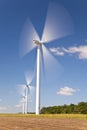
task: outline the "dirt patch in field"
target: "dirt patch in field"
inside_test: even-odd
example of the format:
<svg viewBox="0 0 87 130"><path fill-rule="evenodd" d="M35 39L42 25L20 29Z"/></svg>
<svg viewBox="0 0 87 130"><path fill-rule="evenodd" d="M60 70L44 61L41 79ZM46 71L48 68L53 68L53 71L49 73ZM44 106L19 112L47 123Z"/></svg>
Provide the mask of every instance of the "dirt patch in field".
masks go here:
<svg viewBox="0 0 87 130"><path fill-rule="evenodd" d="M44 117L46 118L42 117L44 118L40 117L36 118L37 117L0 117L0 130L87 130L87 120L75 119L66 119L52 118L48 118Z"/></svg>

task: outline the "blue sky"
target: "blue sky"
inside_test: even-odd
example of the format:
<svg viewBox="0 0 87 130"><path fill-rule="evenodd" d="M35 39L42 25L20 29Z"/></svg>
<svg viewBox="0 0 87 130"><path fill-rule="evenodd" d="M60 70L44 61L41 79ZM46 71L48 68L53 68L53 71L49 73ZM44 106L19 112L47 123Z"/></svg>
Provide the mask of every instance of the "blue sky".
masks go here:
<svg viewBox="0 0 87 130"><path fill-rule="evenodd" d="M46 75L48 79L42 79L41 92L41 107L46 106L61 105L65 104L76 103L75 104L81 101L87 101L87 93L86 95L87 87L87 79L86 81L87 73L87 67L86 69L87 63L87 1L85 0L84 1L80 0L74 1L76 0L51 0L53 1L47 0L14 0L16 1L8 0L1 0L0 3L0 112L17 112L21 111L21 108L17 106L19 105L22 98L22 97L19 91L18 84L23 84L25 83L25 79L24 72L28 70L34 72L35 67L36 63L36 50L33 51L21 59L19 54L20 46L20 39L22 30L25 22L27 18L29 18L37 31L40 37L41 37L44 27L48 6L50 2L57 2L57 3L62 5L67 10L70 15L71 16L74 27L74 31L72 35L68 35L65 37L59 38L46 45L46 46L61 66L61 69L56 70L55 76L54 73L56 68L53 68L49 67L51 71ZM31 100L33 101L29 103L29 111L35 111L35 90L34 90L31 95ZM35 85L35 78L32 84L34 87ZM56 82L52 82L55 80L56 78ZM46 85L45 82L48 81Z"/></svg>

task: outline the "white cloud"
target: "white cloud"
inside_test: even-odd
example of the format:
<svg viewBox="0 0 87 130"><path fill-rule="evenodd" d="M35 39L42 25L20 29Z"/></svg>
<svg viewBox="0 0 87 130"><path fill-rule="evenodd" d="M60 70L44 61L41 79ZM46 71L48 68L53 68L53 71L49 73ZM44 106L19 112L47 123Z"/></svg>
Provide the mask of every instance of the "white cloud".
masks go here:
<svg viewBox="0 0 87 130"><path fill-rule="evenodd" d="M87 59L87 45L83 45L79 46L74 46L67 48L59 48L61 47L55 48L50 48L50 51L56 55L63 56L64 56L65 53L70 54L74 55L73 54L77 55L79 59Z"/></svg>
<svg viewBox="0 0 87 130"><path fill-rule="evenodd" d="M72 94L78 90L73 89L73 88L66 86L64 87L59 89L57 93L57 94L62 95L69 96L74 95Z"/></svg>
<svg viewBox="0 0 87 130"><path fill-rule="evenodd" d="M17 108L21 108L22 106L22 104L18 104L14 106Z"/></svg>
<svg viewBox="0 0 87 130"><path fill-rule="evenodd" d="M77 46L79 47L73 46L75 47L70 47L67 49L63 48L63 51L69 54L76 54L77 55L79 59L87 59L87 45L82 45L84 46Z"/></svg>
<svg viewBox="0 0 87 130"><path fill-rule="evenodd" d="M17 108L21 108L24 103L26 103L26 98L28 97L23 97L16 106L15 104L16 109Z"/></svg>
<svg viewBox="0 0 87 130"><path fill-rule="evenodd" d="M14 106L17 108L21 108L23 103L23 100L20 100L18 104Z"/></svg>
<svg viewBox="0 0 87 130"><path fill-rule="evenodd" d="M56 55L61 56L65 55L64 54L64 53L61 48L57 47L59 48L50 48L50 51Z"/></svg>
<svg viewBox="0 0 87 130"><path fill-rule="evenodd" d="M7 108L5 107L0 107L0 111L7 110Z"/></svg>

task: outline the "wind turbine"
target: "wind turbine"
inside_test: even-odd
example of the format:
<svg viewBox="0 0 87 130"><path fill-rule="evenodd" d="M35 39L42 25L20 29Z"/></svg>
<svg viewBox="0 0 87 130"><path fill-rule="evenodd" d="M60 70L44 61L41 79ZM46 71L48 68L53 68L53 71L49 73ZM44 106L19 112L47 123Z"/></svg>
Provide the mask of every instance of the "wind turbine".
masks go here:
<svg viewBox="0 0 87 130"><path fill-rule="evenodd" d="M29 95L30 97L31 92L34 88L31 84L33 80L34 76L34 73L32 72L28 72L28 70L25 74L26 82L26 110L28 114L28 110L30 98Z"/></svg>
<svg viewBox="0 0 87 130"><path fill-rule="evenodd" d="M23 105L23 113L26 114L28 113L28 109L29 97L31 90L35 88L32 86L31 85L32 79L33 81L33 76L31 74L27 75L27 73L25 74L26 82L25 84L17 85L21 87L22 91L21 92ZM29 75L30 75L30 76L29 77Z"/></svg>
<svg viewBox="0 0 87 130"><path fill-rule="evenodd" d="M27 85L27 97L26 95L27 101L27 112L28 114L29 102L33 101L30 99L30 94L32 89L34 89L34 87L29 85Z"/></svg>
<svg viewBox="0 0 87 130"><path fill-rule="evenodd" d="M37 48L37 60L36 83L36 114L38 115L40 112L40 94L41 76L41 60L44 60L43 63L47 68L48 66L47 70L45 67L46 70L46 73L50 70L51 70L53 75L54 75L54 71L56 71L56 66L59 70L60 69L60 65L59 64L51 54L48 50L45 45L45 43L49 43L57 39L64 37L73 33L73 24L71 18L71 17L67 11L64 7L54 2L53 2L49 4L45 24L42 35L42 39L41 37L40 39L34 27L29 19L25 23L23 31L21 35L21 56L23 56L27 54L27 53L31 51L35 48ZM51 68L49 67L53 67L54 68L49 69ZM48 64L46 63L49 62ZM49 81L51 81L50 79Z"/></svg>

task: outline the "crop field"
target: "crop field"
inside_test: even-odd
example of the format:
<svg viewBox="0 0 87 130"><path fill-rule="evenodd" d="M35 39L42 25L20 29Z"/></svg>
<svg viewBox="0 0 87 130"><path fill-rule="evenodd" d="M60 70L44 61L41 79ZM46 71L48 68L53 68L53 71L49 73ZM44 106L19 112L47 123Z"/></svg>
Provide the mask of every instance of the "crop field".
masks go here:
<svg viewBox="0 0 87 130"><path fill-rule="evenodd" d="M30 115L14 114L1 114L0 117L0 130L87 130L87 115L73 114L68 115L70 114L51 115L41 115L37 116L35 115Z"/></svg>

